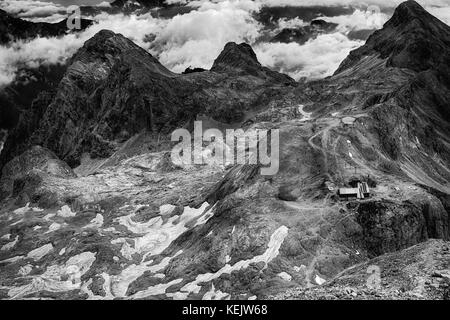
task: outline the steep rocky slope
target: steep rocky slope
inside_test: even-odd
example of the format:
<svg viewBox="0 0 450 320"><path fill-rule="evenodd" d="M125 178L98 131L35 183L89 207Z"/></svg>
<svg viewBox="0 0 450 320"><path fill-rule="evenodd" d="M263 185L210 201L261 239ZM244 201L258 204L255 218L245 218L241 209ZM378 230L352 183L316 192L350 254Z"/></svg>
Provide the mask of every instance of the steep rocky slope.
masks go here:
<svg viewBox="0 0 450 320"><path fill-rule="evenodd" d="M367 47L377 47L372 36L358 54L353 53L333 77L301 85L260 65L249 45L228 43L209 71L177 75L164 68L156 59L124 37L104 30L91 39L75 54L55 93L36 99L33 122L25 122L10 134L1 157L3 198L0 204L0 297L5 298L187 299L319 298L352 298L356 297L411 298L416 281L426 281L417 298L447 298L450 174L448 107L450 103L449 87L441 65L448 62L432 55L417 57L407 49L402 55L408 63L396 66L399 43L383 54ZM280 129L279 173L261 177L258 165L176 165L171 162L169 134L176 127L192 128L192 120L203 119L204 127ZM414 47L423 38L435 40L442 50L450 50L444 40L450 28L434 18L417 23L427 13L413 1L402 4L377 37L388 32L395 39L403 37L405 48ZM336 188L353 185L356 181L369 182L372 197L362 200L340 200ZM369 266L379 267L381 286L372 291L364 287ZM416 69L419 57L428 67Z"/></svg>
<svg viewBox="0 0 450 320"><path fill-rule="evenodd" d="M448 300L450 296L450 249L448 241L431 240L403 250L393 253L383 255L368 262L354 266L342 272L335 278L327 284L323 286L305 290L299 289L292 289L271 298L280 299L309 299L313 300L322 299L334 300L339 299L351 300L404 299L410 300L427 299Z"/></svg>

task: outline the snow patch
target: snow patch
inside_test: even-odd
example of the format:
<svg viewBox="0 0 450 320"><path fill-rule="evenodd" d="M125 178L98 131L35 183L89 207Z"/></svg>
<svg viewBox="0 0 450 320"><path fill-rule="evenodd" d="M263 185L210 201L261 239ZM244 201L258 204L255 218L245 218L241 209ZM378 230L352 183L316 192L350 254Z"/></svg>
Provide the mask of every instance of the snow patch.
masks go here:
<svg viewBox="0 0 450 320"><path fill-rule="evenodd" d="M61 224L57 223L53 223L49 226L49 230L46 232L45 233L45 234L59 230L61 228Z"/></svg>
<svg viewBox="0 0 450 320"><path fill-rule="evenodd" d="M31 271L33 268L33 266L31 264L27 264L27 265L20 267L19 271L18 272L19 275L24 276L28 275Z"/></svg>
<svg viewBox="0 0 450 320"><path fill-rule="evenodd" d="M160 209L160 215L162 216L169 215L175 210L176 206L170 204L167 204L160 206L159 211Z"/></svg>
<svg viewBox="0 0 450 320"><path fill-rule="evenodd" d="M277 276L286 281L290 281L292 280L292 276L285 272L281 272L277 274Z"/></svg>
<svg viewBox="0 0 450 320"><path fill-rule="evenodd" d="M29 206L29 203L28 203L23 207L19 208L13 211L13 213L18 215L22 215L27 212L31 210Z"/></svg>
<svg viewBox="0 0 450 320"><path fill-rule="evenodd" d="M24 258L24 256L17 256L3 260L0 261L0 263L13 263L18 261Z"/></svg>
<svg viewBox="0 0 450 320"><path fill-rule="evenodd" d="M183 279L176 279L166 283L160 284L153 286L150 287L143 291L141 291L133 295L132 298L137 298L135 299L144 298L150 296L158 295L166 293L166 289L173 285L177 284L183 281Z"/></svg>
<svg viewBox="0 0 450 320"><path fill-rule="evenodd" d="M40 260L42 258L53 250L53 246L50 242L49 244L44 245L31 251L27 254L27 258L30 258L36 261Z"/></svg>
<svg viewBox="0 0 450 320"><path fill-rule="evenodd" d="M101 214L97 214L95 218L91 220L89 224L83 227L86 228L99 228L103 225L104 221L104 219L102 215Z"/></svg>
<svg viewBox="0 0 450 320"><path fill-rule="evenodd" d="M315 277L315 282L319 285L321 285L325 283L326 281L326 280L317 275Z"/></svg>
<svg viewBox="0 0 450 320"><path fill-rule="evenodd" d="M57 216L65 218L73 217L77 214L73 212L72 211L69 206L65 205L59 210L58 209Z"/></svg>
<svg viewBox="0 0 450 320"><path fill-rule="evenodd" d="M9 240L11 235L12 234L6 234L4 235L0 238L0 239L5 240Z"/></svg>
<svg viewBox="0 0 450 320"><path fill-rule="evenodd" d="M55 265L48 267L43 274L33 277L31 283L17 287L10 287L8 294L12 299L18 299L34 293L42 291L57 292L62 292L79 289L81 288L81 276L85 274L90 268L95 260L95 253L89 252L85 252L72 257L67 261L65 265ZM68 280L62 280L63 277Z"/></svg>
<svg viewBox="0 0 450 320"><path fill-rule="evenodd" d="M311 119L312 112L306 112L303 110L305 106L303 105L299 105L298 107L298 111L301 115L302 113L303 118L300 120L301 122L308 121Z"/></svg>
<svg viewBox="0 0 450 320"><path fill-rule="evenodd" d="M110 284L112 294L117 297L125 297L130 284L137 279L146 272L155 273L162 270L168 266L170 260L182 253L181 249L172 257L166 257L159 263L155 265L152 265L153 261L143 262L139 265L133 264L124 269L119 275L110 277L111 285ZM154 290L162 290L162 286L161 288ZM139 292L135 294L141 294Z"/></svg>
<svg viewBox="0 0 450 320"><path fill-rule="evenodd" d="M147 255L154 255L161 254L173 241L190 228L200 225L204 223L213 216L213 207L208 210L209 204L205 202L199 209L185 207L183 213L179 216L170 217L166 222L160 217L156 217L151 219L145 223L134 222L132 219L135 213L117 218L118 222L126 227L130 231L137 234L143 234L143 237L128 238L118 238L112 241L112 244L123 243L121 251L124 256L131 260L132 254L142 254L144 260ZM128 241L134 242L133 248Z"/></svg>
<svg viewBox="0 0 450 320"><path fill-rule="evenodd" d="M1 247L1 251L11 250L17 243L18 242L19 236L16 236L14 240L6 244Z"/></svg>
<svg viewBox="0 0 450 320"><path fill-rule="evenodd" d="M209 273L198 275L194 281L187 284L182 287L180 291L179 297L187 298L190 293L198 293L201 289L200 283L206 283L218 278L223 274L230 274L234 271L236 271L247 268L250 264L254 263L265 262L265 269L268 263L274 259L279 253L279 250L284 240L288 233L288 228L285 226L281 226L272 234L266 251L262 255L256 256L251 259L247 260L242 260L232 265L227 264L218 271L214 273Z"/></svg>
<svg viewBox="0 0 450 320"><path fill-rule="evenodd" d="M214 284L212 284L211 287L211 289L203 295L202 300L223 300L227 298L230 299L230 294L223 292L220 290L215 290Z"/></svg>

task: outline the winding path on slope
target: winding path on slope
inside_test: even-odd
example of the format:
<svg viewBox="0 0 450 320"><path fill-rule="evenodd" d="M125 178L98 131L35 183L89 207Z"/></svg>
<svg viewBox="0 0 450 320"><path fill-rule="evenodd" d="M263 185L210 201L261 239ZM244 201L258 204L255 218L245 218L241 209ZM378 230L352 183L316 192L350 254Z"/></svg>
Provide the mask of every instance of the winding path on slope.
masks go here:
<svg viewBox="0 0 450 320"><path fill-rule="evenodd" d="M332 178L328 171L328 155L329 153L337 157L338 155L336 152L336 147L339 141L339 137L335 139L331 147L331 149L329 148L330 132L333 128L340 126L342 122L341 118L345 118L347 116L343 115L338 118L321 118L319 124L326 124L326 126L311 136L308 140L308 144L314 149L320 151L323 155L324 161L325 173L332 182ZM352 115L351 117L355 118L359 118L367 115L367 113L359 113L361 114ZM320 136L321 136L321 145L316 144L313 140ZM370 169L359 160L357 164L367 169Z"/></svg>

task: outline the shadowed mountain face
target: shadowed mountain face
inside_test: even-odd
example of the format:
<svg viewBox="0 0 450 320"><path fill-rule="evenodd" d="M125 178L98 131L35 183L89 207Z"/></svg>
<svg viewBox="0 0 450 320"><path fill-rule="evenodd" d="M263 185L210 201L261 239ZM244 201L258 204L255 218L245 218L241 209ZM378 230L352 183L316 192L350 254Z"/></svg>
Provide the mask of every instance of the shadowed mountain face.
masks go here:
<svg viewBox="0 0 450 320"><path fill-rule="evenodd" d="M296 83L290 78L261 66L249 45L228 43L209 71L175 74L166 69L153 56L123 36L104 29L92 38L69 60L66 72L54 91L42 92L9 135L1 154L0 205L0 298L87 298L222 299L334 297L345 285L350 297L363 299L380 297L441 299L448 296L448 242L450 238L450 92L447 57L436 54L449 52L449 27L427 14L416 2L408 1L401 5L388 23L370 37L365 45L351 54L332 77L308 83ZM260 176L258 165L206 165L178 166L170 161L170 133L177 128L192 130L192 121L203 120L203 128L279 129L279 172L272 176ZM371 197L357 200L341 198L336 190L367 181ZM382 280L396 285L368 290L364 286L369 266L380 266ZM434 51L421 50L424 40Z"/></svg>

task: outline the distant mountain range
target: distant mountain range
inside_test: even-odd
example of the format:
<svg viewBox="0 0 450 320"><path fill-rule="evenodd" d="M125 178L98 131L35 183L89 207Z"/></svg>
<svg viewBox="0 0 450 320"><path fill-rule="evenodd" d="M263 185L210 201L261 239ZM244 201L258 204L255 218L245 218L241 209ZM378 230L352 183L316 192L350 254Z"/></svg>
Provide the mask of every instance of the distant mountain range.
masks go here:
<svg viewBox="0 0 450 320"><path fill-rule="evenodd" d="M64 35L71 30L67 27L67 18L57 23L50 23L40 22L36 23L17 18L12 16L3 10L0 9L0 44L5 44L14 40L22 40L34 38L39 36L42 37L52 37ZM93 21L85 19L81 19L81 30L83 30L92 24Z"/></svg>

